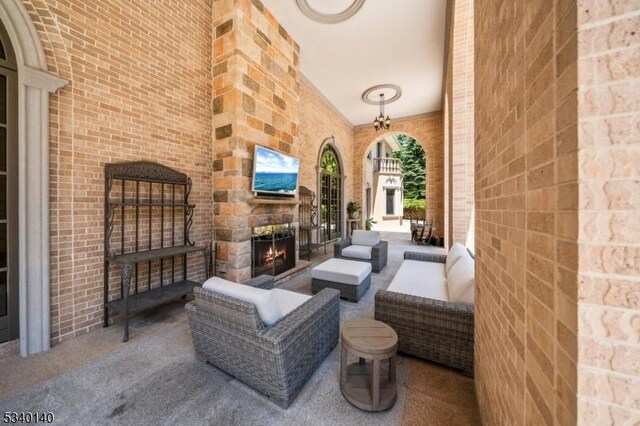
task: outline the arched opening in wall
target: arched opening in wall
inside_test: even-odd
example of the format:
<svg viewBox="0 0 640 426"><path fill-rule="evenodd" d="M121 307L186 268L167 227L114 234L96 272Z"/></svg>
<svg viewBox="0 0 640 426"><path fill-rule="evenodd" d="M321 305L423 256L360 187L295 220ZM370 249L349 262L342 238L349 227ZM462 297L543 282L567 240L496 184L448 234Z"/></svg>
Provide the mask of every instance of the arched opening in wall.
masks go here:
<svg viewBox="0 0 640 426"><path fill-rule="evenodd" d="M333 137L324 142L320 150L318 164L318 192L319 196L318 205L320 221L320 242L325 243L342 237L343 231L344 213L344 179L342 163L337 149L333 143Z"/></svg>
<svg viewBox="0 0 640 426"><path fill-rule="evenodd" d="M3 244L8 244L6 253L0 255L6 257L8 275L6 287L10 290L11 262L16 262L19 273L11 275L18 281L18 310L14 309L18 316L18 325L10 321L9 329L18 327L20 353L24 356L49 349L51 341L50 324L50 235L49 210L50 206L49 187L49 95L66 85L67 81L49 73L44 49L32 18L22 2L2 1L0 5L0 21L4 27L3 46L8 60L6 49L13 47L15 67L2 66L10 71L17 71L16 85L17 99L13 106L15 137L11 132L11 77L6 75L6 102L2 105L7 116L5 121L6 143L0 150L6 156L2 161L7 161L5 196L6 205L1 206L6 215L7 233ZM10 195L12 167L17 169L16 183L20 197ZM13 136L18 160L11 165L10 140ZM15 221L10 219L12 203L17 204L17 213ZM5 300L8 306L15 298L15 292ZM17 250L10 241L17 241Z"/></svg>
<svg viewBox="0 0 640 426"><path fill-rule="evenodd" d="M18 142L17 138L18 106L17 64L13 47L4 26L0 21L0 343L19 338L19 319L18 216Z"/></svg>
<svg viewBox="0 0 640 426"><path fill-rule="evenodd" d="M365 227L371 229L406 233L408 237L412 230L412 224L418 220L424 221L426 214L426 154L420 143L413 136L400 132L386 134L373 141L365 153L363 172L363 210L365 219Z"/></svg>

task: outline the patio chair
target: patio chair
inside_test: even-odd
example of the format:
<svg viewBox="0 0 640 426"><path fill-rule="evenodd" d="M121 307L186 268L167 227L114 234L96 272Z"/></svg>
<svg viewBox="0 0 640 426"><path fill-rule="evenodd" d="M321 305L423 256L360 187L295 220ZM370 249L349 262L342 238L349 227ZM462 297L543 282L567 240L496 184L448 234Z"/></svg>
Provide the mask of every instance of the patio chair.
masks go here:
<svg viewBox="0 0 640 426"><path fill-rule="evenodd" d="M370 262L372 266L372 271L378 273L387 265L388 246L388 242L381 240L380 232L376 231L358 230L354 230L353 234L351 238L344 239L334 244L334 257L351 260Z"/></svg>
<svg viewBox="0 0 640 426"><path fill-rule="evenodd" d="M195 300L186 305L196 355L199 359L223 370L264 394L281 407L286 408L292 403L316 369L338 342L340 313L339 306L339 290L326 288L313 297L293 292L273 288L273 277L260 276L244 284L231 283L216 276L207 281L217 286L216 291L198 287L194 289ZM270 307L285 313L280 319L265 311L265 302L276 300L276 305ZM246 293L253 303L240 299ZM225 294L219 293L225 289L230 290Z"/></svg>

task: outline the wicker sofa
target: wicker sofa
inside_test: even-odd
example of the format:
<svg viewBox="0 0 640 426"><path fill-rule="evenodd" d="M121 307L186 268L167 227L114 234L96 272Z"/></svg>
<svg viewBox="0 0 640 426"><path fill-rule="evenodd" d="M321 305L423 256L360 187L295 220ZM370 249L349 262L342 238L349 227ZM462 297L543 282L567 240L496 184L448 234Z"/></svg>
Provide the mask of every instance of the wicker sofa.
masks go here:
<svg viewBox="0 0 640 426"><path fill-rule="evenodd" d="M372 266L372 271L378 273L387 265L388 246L388 242L381 240L380 232L367 230L354 230L351 238L344 239L334 244L334 257L352 260L370 262Z"/></svg>
<svg viewBox="0 0 640 426"><path fill-rule="evenodd" d="M398 350L402 352L460 369L468 376L473 376L474 320L474 308L473 304L474 290L474 261L463 246L457 245L447 256L427 253L405 252L403 262L387 290L379 290L375 296L375 319L390 325L398 333Z"/></svg>
<svg viewBox="0 0 640 426"><path fill-rule="evenodd" d="M279 304L284 294L286 304L291 309L291 299L296 307L272 324L266 325L261 316L259 303L252 303L214 291L198 287L194 289L195 300L186 305L196 356L200 359L223 370L270 397L279 406L286 408L293 402L305 384L323 360L337 344L339 336L339 292L334 289L325 289L313 297L278 289L273 290L273 277L262 276L245 283L257 290L259 296L263 297L262 291L270 298L274 292L279 292ZM243 285L232 283L231 290L244 292Z"/></svg>

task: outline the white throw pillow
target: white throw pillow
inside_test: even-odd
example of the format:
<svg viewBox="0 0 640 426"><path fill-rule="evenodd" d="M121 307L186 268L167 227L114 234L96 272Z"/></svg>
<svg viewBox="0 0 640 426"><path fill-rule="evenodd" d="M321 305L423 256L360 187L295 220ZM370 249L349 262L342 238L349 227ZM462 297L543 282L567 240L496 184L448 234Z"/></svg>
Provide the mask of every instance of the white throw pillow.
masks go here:
<svg viewBox="0 0 640 426"><path fill-rule="evenodd" d="M474 303L474 299L475 287L474 282L459 298L458 300L453 302L468 304L471 305L475 304Z"/></svg>
<svg viewBox="0 0 640 426"><path fill-rule="evenodd" d="M449 291L449 300L452 302L457 302L470 287L474 285L474 261L469 257L462 257L455 262L447 276L447 284Z"/></svg>
<svg viewBox="0 0 640 426"><path fill-rule="evenodd" d="M460 257L468 253L464 245L458 243L454 243L450 249L447 255L445 263L446 273L448 277L448 275L450 270Z"/></svg>
<svg viewBox="0 0 640 426"><path fill-rule="evenodd" d="M202 285L205 289L250 303L256 306L259 315L263 323L268 326L273 324L284 316L279 304L277 300L270 290L262 289L232 282L219 277L211 277Z"/></svg>
<svg viewBox="0 0 640 426"><path fill-rule="evenodd" d="M381 240L380 232L376 231L358 230L354 230L352 236L352 244L355 245L373 246L379 243Z"/></svg>

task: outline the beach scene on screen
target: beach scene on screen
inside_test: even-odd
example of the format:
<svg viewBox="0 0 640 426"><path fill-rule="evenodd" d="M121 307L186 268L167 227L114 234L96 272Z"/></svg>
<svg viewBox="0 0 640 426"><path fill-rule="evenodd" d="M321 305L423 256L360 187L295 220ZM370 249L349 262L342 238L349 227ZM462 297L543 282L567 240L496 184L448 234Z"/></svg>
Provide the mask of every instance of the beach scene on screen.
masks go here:
<svg viewBox="0 0 640 426"><path fill-rule="evenodd" d="M299 159L293 158L262 147L256 147L254 165L255 169L253 187L254 192L265 192L283 194L295 194L298 178Z"/></svg>

